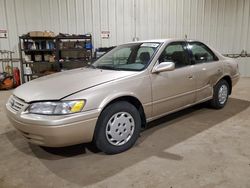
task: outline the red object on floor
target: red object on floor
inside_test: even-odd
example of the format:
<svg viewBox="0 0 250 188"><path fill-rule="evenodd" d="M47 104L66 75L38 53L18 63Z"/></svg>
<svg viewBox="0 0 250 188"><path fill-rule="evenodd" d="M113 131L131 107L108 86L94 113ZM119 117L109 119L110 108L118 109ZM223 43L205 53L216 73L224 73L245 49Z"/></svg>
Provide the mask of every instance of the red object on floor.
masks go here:
<svg viewBox="0 0 250 188"><path fill-rule="evenodd" d="M15 82L15 86L19 86L21 84L20 77L20 72L18 68L16 66L13 71L13 75Z"/></svg>

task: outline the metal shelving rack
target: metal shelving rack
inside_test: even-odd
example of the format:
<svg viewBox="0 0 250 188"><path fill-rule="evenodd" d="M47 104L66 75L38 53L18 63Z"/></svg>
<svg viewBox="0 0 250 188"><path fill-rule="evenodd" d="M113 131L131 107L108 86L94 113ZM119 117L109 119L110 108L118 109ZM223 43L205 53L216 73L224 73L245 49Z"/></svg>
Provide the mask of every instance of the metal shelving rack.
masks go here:
<svg viewBox="0 0 250 188"><path fill-rule="evenodd" d="M69 69L81 67L85 66L88 61L92 59L92 35L58 35L54 37L31 37L28 35L24 35L19 37L19 50L21 62L21 68L22 82L29 81L35 78L42 76L47 74L39 72L39 66L43 68L45 67L48 71L55 72L59 72L64 69ZM49 61L44 55L54 55L54 61ZM24 70L28 68L29 66L33 73L26 74ZM78 43L81 45L75 46L67 47L68 44L72 44L74 43ZM30 60L26 62L25 55L29 56ZM38 54L41 58L37 62L36 58ZM73 57L69 57L70 54Z"/></svg>
<svg viewBox="0 0 250 188"><path fill-rule="evenodd" d="M44 65L57 67L55 66L56 60L54 63L47 60L45 60L45 55L51 55L55 54L56 50L56 38L54 37L31 37L28 35L24 35L19 37L19 49L21 64L21 68L22 82L29 81L35 78L36 77L42 76L43 75L33 69L38 69L39 65ZM32 73L28 74L25 73L24 68L28 68L29 66L32 71ZM31 60L27 61L24 57L25 55L29 56ZM38 61L36 60L36 56L39 56L38 55L42 58ZM53 70L57 68L52 68Z"/></svg>
<svg viewBox="0 0 250 188"><path fill-rule="evenodd" d="M20 84L20 80L19 76L18 79L14 74L15 71L14 62L17 63L19 63L19 59L13 58L14 51L4 50L0 50L0 63L2 68L2 72L0 73L6 74L7 77L12 79L13 81L13 83L11 87L2 87L2 82L4 79L5 78L1 78L0 89L10 89L15 87L19 85Z"/></svg>
<svg viewBox="0 0 250 188"><path fill-rule="evenodd" d="M88 35L78 35L62 36L58 35L56 38L56 44L57 48L56 49L56 53L57 61L60 67L60 69L64 69L75 68L86 66L86 63L92 59L92 37L89 33ZM78 46L75 45L78 43Z"/></svg>

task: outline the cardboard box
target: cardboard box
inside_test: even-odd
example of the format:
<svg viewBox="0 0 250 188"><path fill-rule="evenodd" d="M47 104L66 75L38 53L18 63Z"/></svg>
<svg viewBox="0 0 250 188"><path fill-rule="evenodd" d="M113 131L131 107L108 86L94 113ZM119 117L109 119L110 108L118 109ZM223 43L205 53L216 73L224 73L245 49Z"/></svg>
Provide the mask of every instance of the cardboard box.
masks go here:
<svg viewBox="0 0 250 188"><path fill-rule="evenodd" d="M32 31L28 33L30 37L55 37L55 33L51 31Z"/></svg>
<svg viewBox="0 0 250 188"><path fill-rule="evenodd" d="M44 32L40 31L32 31L28 33L30 37L43 37L44 36Z"/></svg>
<svg viewBox="0 0 250 188"><path fill-rule="evenodd" d="M51 31L44 31L43 34L44 37L55 37L55 33Z"/></svg>
<svg viewBox="0 0 250 188"><path fill-rule="evenodd" d="M35 61L39 62L42 61L42 55L35 55Z"/></svg>

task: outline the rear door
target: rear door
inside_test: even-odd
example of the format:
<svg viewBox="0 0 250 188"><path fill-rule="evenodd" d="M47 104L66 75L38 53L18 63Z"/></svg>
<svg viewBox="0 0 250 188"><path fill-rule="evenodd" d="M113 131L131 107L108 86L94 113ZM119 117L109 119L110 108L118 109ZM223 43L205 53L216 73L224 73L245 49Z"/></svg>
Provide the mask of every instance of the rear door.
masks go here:
<svg viewBox="0 0 250 188"><path fill-rule="evenodd" d="M194 75L196 82L196 102L208 99L209 98L213 95L213 83L215 83L223 74L223 64L218 61L218 59L211 49L210 49L204 44L200 42L188 42L188 49L190 53L191 57L191 61L193 62L194 66Z"/></svg>

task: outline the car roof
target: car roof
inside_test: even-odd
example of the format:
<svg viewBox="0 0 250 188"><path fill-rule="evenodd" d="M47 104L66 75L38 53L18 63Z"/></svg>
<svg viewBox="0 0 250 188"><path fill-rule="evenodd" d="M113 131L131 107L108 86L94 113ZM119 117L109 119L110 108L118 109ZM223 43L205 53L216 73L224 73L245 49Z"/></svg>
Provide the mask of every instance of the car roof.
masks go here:
<svg viewBox="0 0 250 188"><path fill-rule="evenodd" d="M128 43L142 43L146 42L144 43L149 42L163 43L168 42L166 43L173 42L183 41L192 42L201 42L197 40L186 39L176 38L168 38L166 39L158 39L142 40L130 42Z"/></svg>

